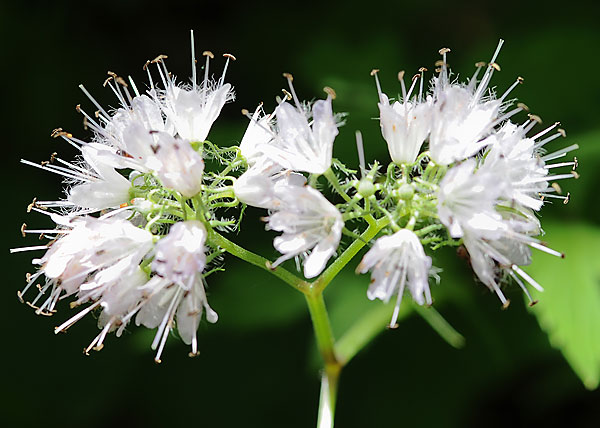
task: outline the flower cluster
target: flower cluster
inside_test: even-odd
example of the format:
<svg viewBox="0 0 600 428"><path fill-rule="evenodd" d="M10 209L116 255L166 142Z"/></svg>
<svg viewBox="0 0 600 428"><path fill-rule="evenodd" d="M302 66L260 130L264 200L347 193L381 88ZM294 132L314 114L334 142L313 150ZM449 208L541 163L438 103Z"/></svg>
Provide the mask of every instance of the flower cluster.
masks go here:
<svg viewBox="0 0 600 428"><path fill-rule="evenodd" d="M133 80L110 73L105 83L117 97L120 107L109 113L81 86L96 110L94 115L77 106L94 138L86 142L59 128L52 132L82 152L77 162L67 162L54 154L48 163L22 162L64 176L68 185L65 200L32 202L29 210L50 216L56 227L31 231L23 224L22 233L40 233L51 240L45 245L16 249L12 251L45 250L19 298L24 301L26 293L37 286L38 293L29 303L38 314L53 315L61 298L74 297L71 306L87 306L55 329L63 332L88 313L98 312L99 333L85 351L102 348L109 331L120 336L131 320L157 331L152 346L159 362L169 334L175 328L194 356L198 351L196 332L202 317L213 324L219 318L208 302L206 277L222 269L218 263L224 251L257 265L260 259L220 235L237 228L240 218L220 218L219 213L242 204L267 210L266 229L281 233L272 242L280 256L262 267L279 274L283 263L294 258L305 279L296 279L309 291L330 280L365 245L371 245L356 269L360 273L371 271L372 280L367 292L368 299L396 300L391 325L395 325L406 289L418 304L433 304L429 278L440 280L429 253L443 246L464 246L476 276L507 305L501 286L510 279L520 286L533 303L526 284L541 290L541 286L521 268L531 261L531 248L562 256L539 241L542 230L536 214L549 198L568 201L555 181L576 176L577 161L550 163L578 147L574 145L547 153L546 144L566 134L555 124L529 137L539 118L533 115L518 125L509 119L528 108L507 97L524 80L519 78L499 97L490 86L502 40L489 63L478 63L474 74L465 84L454 80L445 60L450 50L444 48L429 90L424 85L426 68L414 76L408 91L400 72L401 97L394 102L382 91L377 70L373 71L378 92L381 130L392 160L384 174L380 162L365 166L361 135L356 133L361 163L359 175L333 158L333 146L344 116L333 112L334 90L326 86L324 98L312 103L301 102L294 88L292 74L284 73L289 87L270 114L260 104L253 113L242 111L250 120L239 146L219 147L206 139L223 106L234 97L231 85L224 82L228 63L235 58L227 53L222 77L214 80L208 70L214 55L205 50L204 78L198 82L192 32L192 75L190 83L182 84L167 70L165 54L145 64L149 86L141 93ZM205 170L205 158L221 166L219 171ZM331 270L326 267L342 247L343 252ZM551 174L554 168L572 168L565 173ZM332 191L321 191L326 180Z"/></svg>

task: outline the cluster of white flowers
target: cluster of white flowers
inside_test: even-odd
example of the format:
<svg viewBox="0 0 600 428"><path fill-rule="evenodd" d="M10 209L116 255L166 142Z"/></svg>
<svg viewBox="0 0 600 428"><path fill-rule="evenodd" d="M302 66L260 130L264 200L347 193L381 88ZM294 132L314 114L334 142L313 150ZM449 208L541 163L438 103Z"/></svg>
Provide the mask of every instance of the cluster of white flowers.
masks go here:
<svg viewBox="0 0 600 428"><path fill-rule="evenodd" d="M69 185L64 201L34 201L29 209L50 216L57 226L47 230L22 229L22 233L41 233L52 240L46 245L21 248L12 251L47 250L44 256L32 262L40 268L30 276L20 299L36 284L40 293L29 303L39 314L52 315L60 299L75 295L72 306L88 306L55 329L63 332L88 313L98 310L100 332L86 350L101 349L108 331L120 335L131 320L157 331L152 346L159 362L169 333L176 327L182 340L198 353L196 332L203 313L208 322L217 322L217 314L208 304L205 278L216 269L206 269L223 251L236 252L220 245L218 231L234 229L239 220L218 218L215 211L244 204L268 210L266 229L281 232L272 243L281 256L267 266L273 270L286 261L295 258L306 279L319 277L338 250L344 233L361 246L366 243L359 232L370 232L371 246L356 270L361 273L373 272L367 298L396 302L391 324L395 326L405 289L418 304L432 304L429 277L439 278L427 252L445 245L464 245L477 278L497 294L504 305L509 303L499 286L510 277L530 296L525 284L542 289L521 267L531 261L531 247L559 256L536 237L543 233L536 215L547 198L568 199L554 181L576 176L577 161L548 164L578 147L572 146L547 154L543 146L565 133L556 124L532 136L526 136L541 119L533 115L521 125L508 120L527 107L519 103L513 110L508 95L523 80L519 78L500 98L489 88L502 40L488 65L479 62L475 73L466 84L452 80L445 60L450 49L442 49L430 90L424 90L425 67L416 74L408 91L400 72L402 98L391 103L374 72L379 98L380 126L392 160L384 176L377 161L367 170L358 140L361 169L360 177L333 159L333 145L344 116L333 113L334 90L325 87L326 98L305 104L298 99L291 74L285 73L289 88L272 113L266 113L260 104L253 114L243 111L251 120L239 146L220 148L206 140L212 125L234 93L224 79L231 55L227 54L222 76L214 81L208 71L213 54L206 50L203 81L198 84L192 32L192 83L180 85L166 67L164 54L146 63L148 89L141 94L134 82L110 73L106 83L122 105L110 114L81 86L97 111L90 115L77 106L95 137L88 143L58 128L54 133L82 152L78 162L67 162L53 154L50 162L26 163L66 177ZM325 177L341 201L334 205L318 187L320 177ZM217 173L205 171L204 159L210 156L225 166ZM550 169L572 167L570 172L552 175ZM155 66L161 85L157 85L150 70ZM354 231L349 224L360 224Z"/></svg>
<svg viewBox="0 0 600 428"><path fill-rule="evenodd" d="M575 144L546 155L543 147L546 143L566 134L562 129L545 138L559 123L553 125L531 137L526 136L541 119L533 114L521 125L514 124L508 119L527 108L523 103L508 111L513 101L507 99L509 93L524 80L520 76L501 97L497 97L489 87L492 74L500 68L496 61L503 43L502 39L489 63L477 63L474 76L466 83L453 82L446 63L447 48L440 49L442 59L436 63L439 73L432 81L432 86L427 95L423 91L423 68L414 76L410 89L406 91L402 71L399 75L403 98L390 105L388 98L382 91L377 76L378 70L374 70L379 98L381 130L394 162L415 168L424 159L435 175L425 173L420 177L411 179L410 172L402 177L403 183L412 180L414 186L436 197L436 219L446 227L448 235L467 250L473 270L481 281L496 293L505 307L509 302L500 289L500 282L508 275L523 289L532 304L534 303L523 281L542 291L542 287L519 266L530 264L530 247L561 257L561 253L548 248L536 237L543 232L534 211L540 210L545 198L557 198L567 202L570 195L561 196L556 180L576 177L577 161L546 164L578 148ZM373 266L373 283L369 291L369 298L387 301L396 289L400 300L406 284L418 303L423 304L423 291L427 302L431 303L425 272L431 267L431 259L425 255L419 241L412 232L402 229L390 237L379 238L358 269L362 272ZM548 170L559 167L573 167L568 173L552 175ZM418 80L421 84L418 94L412 95ZM480 81L476 79L484 66L486 71ZM428 152L421 151L427 141ZM397 306L392 325L397 315Z"/></svg>
<svg viewBox="0 0 600 428"><path fill-rule="evenodd" d="M29 278L21 297L40 280L39 293L29 304L40 314L54 314L57 301L75 294L74 306L90 304L83 310L55 329L63 332L86 314L99 307L101 312L98 323L102 331L85 350L101 349L107 332L114 330L119 337L134 315L137 323L158 330L152 346L159 362L168 335L175 325L184 342L191 345L193 355L198 352L196 331L203 312L209 322L216 322L218 316L208 305L203 274L209 252L205 246L208 231L202 221L186 218L192 208L186 201L197 197L204 185L204 160L198 144L204 141L225 103L233 99L232 86L224 81L228 62L235 57L227 53L223 75L216 82L209 73L209 64L214 55L206 50L203 82L197 83L195 52L192 32L192 78L190 84L178 84L166 67L164 54L145 64L150 86L145 93L140 93L132 78L128 82L111 72L104 84L114 92L120 104L119 108L109 114L82 85L82 90L98 110L91 115L78 105L77 109L84 117L84 123L95 133L92 142L83 141L60 129L53 131L53 137L61 137L82 152L79 162L67 162L53 155L51 161L38 164L27 161L22 162L66 177L69 184L66 201L33 201L30 210L50 215L57 228L46 230L27 230L24 224L23 233L41 233L52 240L48 246L25 247L15 251L48 249L43 257L32 262L41 268ZM155 84L149 68L155 64L163 88ZM57 207L62 215L50 212Z"/></svg>

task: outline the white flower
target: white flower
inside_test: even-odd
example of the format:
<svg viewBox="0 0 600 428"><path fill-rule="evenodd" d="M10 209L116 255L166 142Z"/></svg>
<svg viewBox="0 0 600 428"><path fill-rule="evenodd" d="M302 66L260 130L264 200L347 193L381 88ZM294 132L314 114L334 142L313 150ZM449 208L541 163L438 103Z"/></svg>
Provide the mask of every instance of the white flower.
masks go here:
<svg viewBox="0 0 600 428"><path fill-rule="evenodd" d="M166 89L161 92L162 97L162 108L169 122L172 123L179 137L185 139L196 142L205 141L212 125L219 115L225 103L234 99L234 95L231 84L224 82L227 67L230 59L236 60L231 54L224 55L227 59L222 75L218 81L214 81L209 75L209 59L215 57L209 52L204 52L206 59L204 81L198 86L196 82L195 58L192 58L193 70L192 85L177 85L174 78L169 77L168 72L158 67Z"/></svg>
<svg viewBox="0 0 600 428"><path fill-rule="evenodd" d="M206 319L213 324L218 318L217 313L209 306L205 292L202 274L206 262L205 243L207 232L201 222L190 220L173 225L167 236L159 241L156 246L156 254L152 266L156 274L148 283L141 288L145 301L136 317L136 324L158 329L151 349L157 349L155 360L159 362L167 339L175 321L179 334L184 342L192 347L191 356L198 353L196 332L203 312L206 311Z"/></svg>
<svg viewBox="0 0 600 428"><path fill-rule="evenodd" d="M439 51L443 56L439 77L435 79L433 94L434 103L432 110L431 132L429 139L431 157L437 163L447 165L468 158L487 146L490 142L484 138L494 131L494 126L525 108L521 106L499 117L508 104L504 104L505 99L513 88L522 81L521 77L498 99L488 87L494 71L500 68L495 62L504 40L500 40L497 48L481 80L477 85L477 75L485 63L478 63L476 72L467 85L450 83L446 61L446 54L450 50L445 48Z"/></svg>
<svg viewBox="0 0 600 428"><path fill-rule="evenodd" d="M31 276L25 289L19 294L20 298L44 276L46 280L39 286L39 294L30 304L38 314L50 315L54 312L58 300L77 293L77 298L70 306L77 306L88 303L87 307L56 328L56 333L66 330L87 314L97 308L103 308L99 325L102 330L86 350L102 348L106 333L117 328L117 335L121 334L130 317L135 313L141 294L135 289L147 280L138 267L141 261L151 249L153 237L149 232L134 226L127 221L115 218L76 217L71 218L50 214L59 227L54 230L42 231L49 236L53 235L58 237L41 259L34 259L33 263L41 266L37 273Z"/></svg>
<svg viewBox="0 0 600 428"><path fill-rule="evenodd" d="M540 138L559 125L556 123L530 138L526 136L539 119L533 115L530 120L519 126L507 121L498 132L487 138L490 142L489 148L485 154L481 168L493 171L503 178L502 197L512 206L523 207L527 209L540 210L543 204L543 197L553 197L567 201L569 197L550 195L557 189L548 186L550 181L571 178L578 175L574 172L560 174L550 174L550 169L567 166L572 167L574 171L577 165L576 161L545 165L545 160L552 160L563 156L568 152L577 148L577 144L544 156L542 147L549 142L566 134L560 129L555 133L545 139Z"/></svg>
<svg viewBox="0 0 600 428"><path fill-rule="evenodd" d="M375 76L379 98L380 124L383 136L386 141L391 158L396 164L410 164L414 163L426 138L429 133L431 125L431 101L430 96L427 100L423 100L423 76L416 75L413 79L413 83L407 93L404 82L404 72L399 73L399 77L402 87L402 102L397 101L391 104L386 94L382 92L377 74L378 70L373 70L371 74ZM421 82L419 93L411 100L413 90L419 77Z"/></svg>
<svg viewBox="0 0 600 428"><path fill-rule="evenodd" d="M193 197L200 192L202 184L202 179L204 168L204 162L201 155L193 149L188 141L175 138L165 133L161 133L157 140L157 144L154 149L157 163L156 168L157 174L164 186L177 191L187 198Z"/></svg>
<svg viewBox="0 0 600 428"><path fill-rule="evenodd" d="M295 186L304 186L306 183L306 178L301 174L292 172L288 170L284 170L281 166L266 158L259 158L256 163L238 178L233 185L235 196L242 202L252 206L271 209L279 204L277 196L276 187Z"/></svg>
<svg viewBox="0 0 600 428"><path fill-rule="evenodd" d="M405 288L409 290L414 300L421 305L425 303L432 304L431 296L428 282L432 261L430 257L425 254L422 244L415 233L407 229L403 229L390 236L385 236L378 239L370 250L366 253L356 271L362 273L372 270L372 279L367 295L370 300L379 299L387 303L393 295L397 295L397 301L390 326L395 326L401 301Z"/></svg>
<svg viewBox="0 0 600 428"><path fill-rule="evenodd" d="M430 106L426 103L420 103L408 101L404 101L401 103L397 101L390 105L387 96L381 93L379 106L380 114L380 122L383 136L387 143L389 152L393 161L398 164L409 164L414 163L420 151L422 145L429 133L430 125Z"/></svg>
<svg viewBox="0 0 600 428"><path fill-rule="evenodd" d="M334 140L338 133L338 125L332 110L332 100L335 94L329 87L327 99L316 101L311 108L301 105L295 93L291 82L292 78L286 74L296 107L286 102L281 103L275 110L275 114L277 121L277 128L276 137L272 143L256 147L262 150L265 155L285 168L296 171L303 171L318 174L324 173L331 166Z"/></svg>
<svg viewBox="0 0 600 428"><path fill-rule="evenodd" d="M275 267L284 261L299 255L306 255L304 262L304 277L313 278L321 273L329 259L335 252L339 243L344 222L340 213L321 193L309 186L275 186L275 193L277 201L274 207L275 212L268 217L268 229L284 232L281 236L275 238L274 243L275 248L284 255L277 259L273 265Z"/></svg>
<svg viewBox="0 0 600 428"><path fill-rule="evenodd" d="M240 143L239 147L242 155L247 161L250 166L251 166L264 156L262 150L269 145L275 136L272 130L273 114L265 114L260 104L251 117L246 131Z"/></svg>
<svg viewBox="0 0 600 428"><path fill-rule="evenodd" d="M180 285L185 288L189 288L189 282L194 280L197 273L201 273L204 270L206 258L204 245L206 240L207 234L206 230L201 222L194 220L189 220L174 224L171 228L167 236L163 238L157 243L155 251L155 258L152 265L155 272L160 276Z"/></svg>
<svg viewBox="0 0 600 428"><path fill-rule="evenodd" d="M448 170L440 184L438 194L438 214L441 221L448 229L450 235L454 238L459 238L463 236L463 226L492 229L500 227L501 217L495 210L495 205L503 190L502 177L490 171L482 170L475 171L476 165L475 159L470 159Z"/></svg>
<svg viewBox="0 0 600 428"><path fill-rule="evenodd" d="M530 263L530 246L561 258L562 254L546 247L535 237L540 234L539 223L529 210L523 208L516 214L513 208L501 205L507 178L483 167L475 171L476 163L475 159L470 159L450 169L441 182L438 194L438 213L440 220L448 229L450 235L454 238L461 238L469 254L473 269L481 281L498 295L503 305L508 305L508 301L500 290L498 278L505 273L512 277L532 300L522 280L541 290L540 286L518 266Z"/></svg>
<svg viewBox="0 0 600 428"><path fill-rule="evenodd" d="M116 165L112 164L102 157L98 155L99 151L96 144L89 144L81 148L86 165L90 168L86 175L85 168L79 167L73 171L74 175L79 177L84 182L70 188L68 192L68 201L77 206L94 209L105 209L119 206L129 201L129 190L131 186L130 181L115 170Z"/></svg>

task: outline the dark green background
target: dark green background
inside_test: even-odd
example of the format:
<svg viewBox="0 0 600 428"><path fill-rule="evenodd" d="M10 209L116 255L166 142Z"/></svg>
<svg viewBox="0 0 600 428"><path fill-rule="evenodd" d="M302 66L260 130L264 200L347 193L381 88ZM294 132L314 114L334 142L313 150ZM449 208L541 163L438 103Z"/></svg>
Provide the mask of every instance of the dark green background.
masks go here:
<svg viewBox="0 0 600 428"><path fill-rule="evenodd" d="M47 225L47 219L24 211L33 196L52 200L60 196L61 179L17 163L21 157L34 161L46 160L53 150L68 160L76 154L66 143L49 138L50 130L59 126L86 138L74 105L88 102L76 86L82 82L105 105L117 105L109 90L101 87L107 70L134 77L141 88L146 79L141 66L159 53L169 54L168 67L184 81L189 75L189 28L196 31L197 51L230 52L238 57L226 79L236 87L237 101L225 107L209 138L226 146L240 140L247 122L238 112L263 100L269 109L285 83L281 72L292 72L300 98L322 97L325 84L337 90L336 110L351 113L335 144L334 155L355 166L354 129L363 130L367 160L389 160L377 121L376 92L369 70L379 67L384 90L393 95L399 91L395 75L402 68L410 75L420 66L432 67L442 46L453 48L448 60L455 72L470 76L475 61L488 60L501 36L506 41L493 82L501 92L520 74L526 82L513 93L549 124L559 119L569 134L568 144L581 142L581 180L563 184L573 192L573 204L546 207L543 217L599 224L597 188L600 160L596 141L591 135L599 130L600 11L589 2L453 2L436 0L425 2L247 2L241 6L231 2L151 1L107 2L0 2L1 90L4 202L4 240L1 349L3 357L0 420L4 426L211 426L314 427L319 386L311 326L301 296L261 271L226 258L227 272L210 278L210 301L221 317L215 326L200 326L201 356L189 360L188 350L177 338L170 339L161 365L155 365L149 347L153 332L133 328L120 339L110 337L103 351L86 358L80 351L97 333L93 318L80 322L65 335L54 336L53 328L70 314L66 304L53 319L36 317L29 308L18 303L15 292L22 287L31 254L9 255L7 248L36 242L34 237L23 241L18 230L24 220L32 227ZM338 427L395 426L479 427L532 426L599 426L600 393L586 391L558 351L552 349L534 317L528 313L517 288L506 291L514 305L502 312L496 298L475 282L464 263L447 250L435 261L447 271L433 293L446 296L437 308L468 340L463 350L451 349L420 318L412 317L396 331L386 331L351 363L342 375L337 418ZM339 326L358 315L366 306L367 279L347 274L325 293ZM268 257L277 256L262 229L258 211L247 215L239 241ZM212 70L220 73L222 61L217 59ZM599 254L590 254L590 263L598 263Z"/></svg>

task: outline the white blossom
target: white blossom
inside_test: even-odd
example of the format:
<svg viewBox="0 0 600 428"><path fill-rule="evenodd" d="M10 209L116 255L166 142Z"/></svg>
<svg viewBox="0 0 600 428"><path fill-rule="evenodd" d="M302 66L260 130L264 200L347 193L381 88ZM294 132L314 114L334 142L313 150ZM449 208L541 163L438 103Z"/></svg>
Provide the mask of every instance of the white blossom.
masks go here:
<svg viewBox="0 0 600 428"><path fill-rule="evenodd" d="M239 145L240 151L242 155L247 161L250 166L254 165L258 160L264 157L263 151L273 141L275 135L272 129L274 118L274 114L265 114L261 105L259 105L253 114L250 119L247 129Z"/></svg>
<svg viewBox="0 0 600 428"><path fill-rule="evenodd" d="M268 157L285 168L295 171L301 171L318 174L323 174L331 165L334 140L338 133L338 124L332 110L332 100L334 96L333 90L327 87L328 95L326 99L316 101L311 107L301 104L295 93L290 75L286 74L295 104L295 107L287 102L280 103L275 111L277 129L276 130L276 138L271 143L257 146Z"/></svg>
<svg viewBox="0 0 600 428"><path fill-rule="evenodd" d="M167 339L175 321L179 334L184 342L192 347L191 356L198 353L196 332L203 312L205 312L207 320L212 323L217 322L218 314L209 306L205 291L202 275L206 262L205 245L207 234L205 227L199 221L190 220L177 223L171 227L169 234L157 243L152 267L157 274L141 288L145 301L136 317L136 325L141 324L149 328L158 328L152 346L157 352L155 359L159 363Z"/></svg>
<svg viewBox="0 0 600 428"><path fill-rule="evenodd" d="M275 193L277 204L273 207L274 212L268 217L268 229L284 232L281 236L275 238L274 243L275 248L282 254L273 265L275 267L284 261L299 255L304 255L304 277L309 278L317 277L323 270L327 262L333 255L338 247L344 222L340 213L320 192L309 186L275 186Z"/></svg>
<svg viewBox="0 0 600 428"><path fill-rule="evenodd" d="M503 304L507 305L508 301L500 289L498 279L505 273L515 279L528 296L532 300L522 280L524 280L535 288L542 288L518 266L530 263L530 246L561 258L562 254L544 246L535 236L540 234L539 222L532 213L525 209L516 214L510 207L506 208L501 205L507 178L490 170L481 168L475 172L476 160L470 159L450 169L441 182L438 194L438 213L440 220L448 229L450 235L454 238L461 238L469 254L473 269L481 281L497 294Z"/></svg>
<svg viewBox="0 0 600 428"><path fill-rule="evenodd" d="M370 250L366 253L356 271L362 273L372 270L372 279L367 294L370 300L379 299L387 303L396 294L397 300L393 316L390 325L395 327L401 302L405 287L409 290L414 300L421 305L425 303L432 304L432 300L428 282L432 261L430 257L425 254L422 244L415 233L407 229L402 229L392 235L379 238Z"/></svg>
<svg viewBox="0 0 600 428"><path fill-rule="evenodd" d="M371 73L375 76L379 98L380 124L383 137L386 141L391 158L396 164L410 164L414 163L424 142L429 134L431 126L431 98L424 99L423 90L423 76L416 75L407 93L404 83L404 72L400 72L399 76L402 86L402 100L391 103L386 94L382 92L376 70ZM420 83L419 93L410 99L418 79Z"/></svg>
<svg viewBox="0 0 600 428"><path fill-rule="evenodd" d="M284 170L281 166L266 158L259 158L256 163L238 178L233 185L235 196L242 202L252 206L271 209L279 205L276 188L280 187L295 186L304 186L306 183L306 178L301 174L292 172L288 170Z"/></svg>
<svg viewBox="0 0 600 428"><path fill-rule="evenodd" d="M550 154L544 154L543 146L554 139L565 136L564 130L559 129L551 135L541 139L560 124L556 123L530 138L526 136L527 132L533 128L539 119L533 116L530 120L519 126L507 121L498 132L487 138L490 142L489 147L484 156L481 168L493 171L503 178L502 196L511 206L522 207L526 209L540 210L543 204L543 197L550 198L557 198L568 202L568 196L552 195L557 190L549 185L549 181L572 178L578 175L574 171L577 166L577 161L552 164L546 164L545 160L549 161L561 157L578 146L574 145ZM551 174L550 170L561 167L572 167L572 172L560 174Z"/></svg>
<svg viewBox="0 0 600 428"><path fill-rule="evenodd" d="M477 162L472 158L448 170L441 182L437 196L438 212L440 220L448 229L450 235L454 238L459 238L463 236L463 227L468 226L479 228L485 228L493 230L498 227L502 220L500 214L496 212L495 206L502 192L502 178L491 171L483 170L476 171Z"/></svg>
<svg viewBox="0 0 600 428"><path fill-rule="evenodd" d="M210 59L214 58L213 53L206 51L202 54L207 58L204 69L204 78L201 84L197 85L196 70L196 63L193 36L192 32L192 85L178 85L174 77L170 77L163 60L158 67L165 88L161 93L162 109L168 120L174 127L176 132L180 138L196 142L205 141L212 125L219 115L225 103L234 99L234 95L231 84L224 82L227 69L230 60L236 60L233 55L225 54L226 62L221 77L215 81L209 74L209 67Z"/></svg>
<svg viewBox="0 0 600 428"><path fill-rule="evenodd" d="M467 158L474 155L490 143L484 138L492 133L496 125L525 108L520 106L501 116L509 103L505 103L505 99L513 88L523 80L519 79L499 98L488 88L494 71L500 68L495 62L504 40L500 40L497 48L481 80L477 83L478 72L486 63L478 63L476 72L470 80L468 85L464 85L450 82L446 60L446 55L449 49L440 50L443 56L440 74L435 80L433 91L434 104L432 109L431 130L429 141L431 157L437 163L447 165Z"/></svg>
<svg viewBox="0 0 600 428"><path fill-rule="evenodd" d="M204 168L204 162L201 155L196 151L192 147L188 141L172 137L165 133L161 133L158 139L154 150L157 163L156 170L158 176L164 185L166 187L177 191L185 197L190 198L194 196L200 192L202 184L202 179Z"/></svg>

